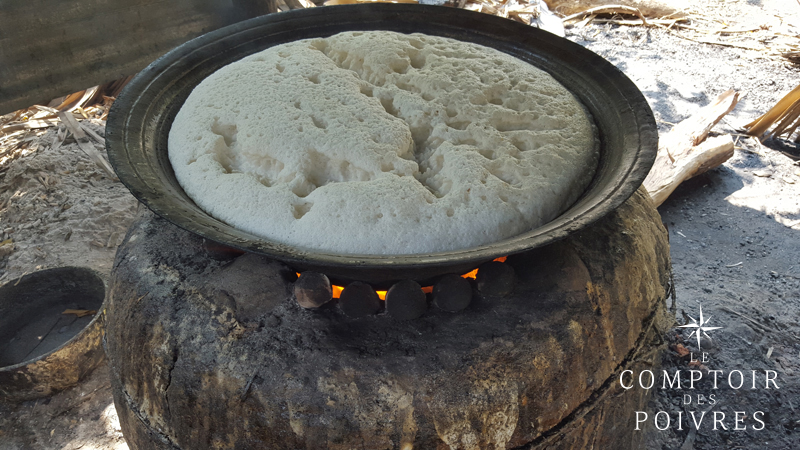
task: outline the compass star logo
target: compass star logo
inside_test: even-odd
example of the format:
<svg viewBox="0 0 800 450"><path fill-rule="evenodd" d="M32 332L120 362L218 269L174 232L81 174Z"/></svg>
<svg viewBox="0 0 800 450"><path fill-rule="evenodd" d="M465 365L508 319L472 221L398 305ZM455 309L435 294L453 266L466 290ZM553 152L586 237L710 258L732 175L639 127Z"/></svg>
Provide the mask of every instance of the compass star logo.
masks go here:
<svg viewBox="0 0 800 450"><path fill-rule="evenodd" d="M698 346L698 350L700 350L700 345L701 333L708 338L711 339L711 337L705 332L720 329L723 327L712 327L706 326L710 320L710 315L708 318L704 318L702 309L702 305L700 305L700 310L699 321L690 316L689 317L693 323L680 326L678 327L683 328L695 328L689 336L689 338L696 336Z"/></svg>

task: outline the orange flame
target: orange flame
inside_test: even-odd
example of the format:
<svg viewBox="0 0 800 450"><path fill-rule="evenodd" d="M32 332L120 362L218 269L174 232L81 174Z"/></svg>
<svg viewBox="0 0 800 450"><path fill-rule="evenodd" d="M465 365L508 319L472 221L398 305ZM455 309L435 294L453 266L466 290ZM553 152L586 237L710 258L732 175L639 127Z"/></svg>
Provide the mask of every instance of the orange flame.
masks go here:
<svg viewBox="0 0 800 450"><path fill-rule="evenodd" d="M462 275L461 274L462 278L467 278L476 279L477 273L478 273L478 269L477 268L472 271L468 273ZM507 257L503 256L505 257L499 257L493 260L495 261L502 262L500 263L505 262Z"/></svg>
<svg viewBox="0 0 800 450"><path fill-rule="evenodd" d="M477 275L478 269L475 269L470 272L462 275L460 276L463 278L468 278L475 279Z"/></svg>
<svg viewBox="0 0 800 450"><path fill-rule="evenodd" d="M332 285L332 298L336 299L340 298L341 294L344 289L344 287L336 285ZM475 279L479 269L475 269L468 273L461 275L464 278L470 278ZM427 294L432 292L434 286L423 286L422 291ZM386 292L388 291L376 291L378 295L381 300L385 300ZM500 262L505 262L507 257L500 257L493 260ZM297 273L298 278L302 274Z"/></svg>

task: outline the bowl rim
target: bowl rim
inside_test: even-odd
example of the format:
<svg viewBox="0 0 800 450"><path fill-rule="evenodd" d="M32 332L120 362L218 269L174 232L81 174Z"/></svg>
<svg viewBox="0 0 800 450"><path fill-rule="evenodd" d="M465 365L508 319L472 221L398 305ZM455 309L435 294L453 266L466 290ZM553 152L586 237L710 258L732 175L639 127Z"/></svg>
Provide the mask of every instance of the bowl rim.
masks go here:
<svg viewBox="0 0 800 450"><path fill-rule="evenodd" d="M653 113L641 92L621 71L600 56L566 39L521 23L481 13L439 6L382 3L337 6L290 11L262 16L222 28L198 37L170 51L136 75L114 102L107 121L106 146L110 160L120 179L136 198L161 217L186 230L221 244L280 260L297 269L322 271L344 279L369 281L375 279L421 279L428 275L468 271L486 261L536 248L559 240L598 220L625 202L641 184L656 158L658 135ZM475 247L425 254L387 255L340 254L287 245L235 229L194 207L177 204L183 189L168 186L171 168L158 163L160 148L147 148L158 144L152 132L165 128L172 121L163 104L166 97L177 98L195 85L191 80L202 72L210 73L228 63L273 45L300 39L329 36L338 32L379 29L406 32L421 32L465 40L489 46L543 68L574 93L593 115L602 141L605 131L597 122L598 116L586 102L605 101L610 103L609 114L617 114L621 128L619 137L624 147L624 166L613 168L618 176L587 201L587 196L596 186L598 175L581 198L563 213L548 223L510 238ZM601 142L601 159L605 157L605 143ZM172 118L177 110L172 104Z"/></svg>

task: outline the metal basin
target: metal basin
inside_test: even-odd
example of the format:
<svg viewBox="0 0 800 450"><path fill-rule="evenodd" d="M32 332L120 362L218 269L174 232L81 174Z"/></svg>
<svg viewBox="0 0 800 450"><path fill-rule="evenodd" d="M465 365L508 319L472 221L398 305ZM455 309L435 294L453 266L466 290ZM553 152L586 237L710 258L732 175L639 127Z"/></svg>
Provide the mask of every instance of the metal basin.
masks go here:
<svg viewBox="0 0 800 450"><path fill-rule="evenodd" d="M184 229L220 243L280 260L298 270L318 270L341 282L358 280L379 284L405 279L427 282L445 273L466 272L489 260L549 244L587 226L617 208L640 186L653 163L657 149L657 130L651 110L640 92L630 80L603 58L567 40L528 26L502 18L452 8L416 5L365 4L306 9L259 17L211 32L178 47L153 63L133 79L114 104L107 124L106 145L112 163L119 177L135 196L157 214ZM167 137L173 119L192 89L206 77L224 65L274 45L307 38L324 37L348 30L389 30L408 33L415 32L448 37L492 47L530 63L546 71L573 92L594 118L600 137L600 159L596 176L581 198L565 212L549 223L508 239L476 247L439 253L404 255L348 255L317 251L278 243L236 229L206 214L187 196L177 182L167 156Z"/></svg>
<svg viewBox="0 0 800 450"><path fill-rule="evenodd" d="M105 283L93 270L79 267L61 267L31 273L0 286L0 401L21 401L44 397L75 385L104 361L104 354L100 342L104 331L103 310L105 294ZM86 313L64 314L65 310L82 311Z"/></svg>

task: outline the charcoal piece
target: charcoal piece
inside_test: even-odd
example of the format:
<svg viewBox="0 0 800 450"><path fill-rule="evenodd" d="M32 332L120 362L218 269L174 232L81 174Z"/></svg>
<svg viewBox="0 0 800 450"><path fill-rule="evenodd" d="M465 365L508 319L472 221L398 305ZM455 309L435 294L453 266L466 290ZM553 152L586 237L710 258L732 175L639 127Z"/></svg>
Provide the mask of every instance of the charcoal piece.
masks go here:
<svg viewBox="0 0 800 450"><path fill-rule="evenodd" d="M369 285L365 283L356 281L345 287L340 296L339 301L339 306L346 315L353 318L358 318L376 314L380 309L380 300L374 289Z"/></svg>
<svg viewBox="0 0 800 450"><path fill-rule="evenodd" d="M400 320L409 320L419 318L427 309L427 303L425 294L419 284L412 280L403 280L393 285L388 291L386 295L386 311L394 318Z"/></svg>
<svg viewBox="0 0 800 450"><path fill-rule="evenodd" d="M203 246L208 256L213 259L219 261L226 261L235 258L244 254L245 252L238 249L215 242L207 239L203 239Z"/></svg>
<svg viewBox="0 0 800 450"><path fill-rule="evenodd" d="M326 275L317 272L307 271L302 273L294 285L294 292L296 300L301 307L308 309L318 308L332 299L332 289L330 281Z"/></svg>
<svg viewBox="0 0 800 450"><path fill-rule="evenodd" d="M513 269L510 265L496 261L491 261L480 266L476 278L477 287L481 294L488 296L505 296L509 294L513 291L515 283L515 273Z"/></svg>
<svg viewBox="0 0 800 450"><path fill-rule="evenodd" d="M471 284L468 280L458 275L452 274L443 277L434 285L432 293L434 303L440 309L450 312L456 312L465 309L470 303L472 299L473 291Z"/></svg>

